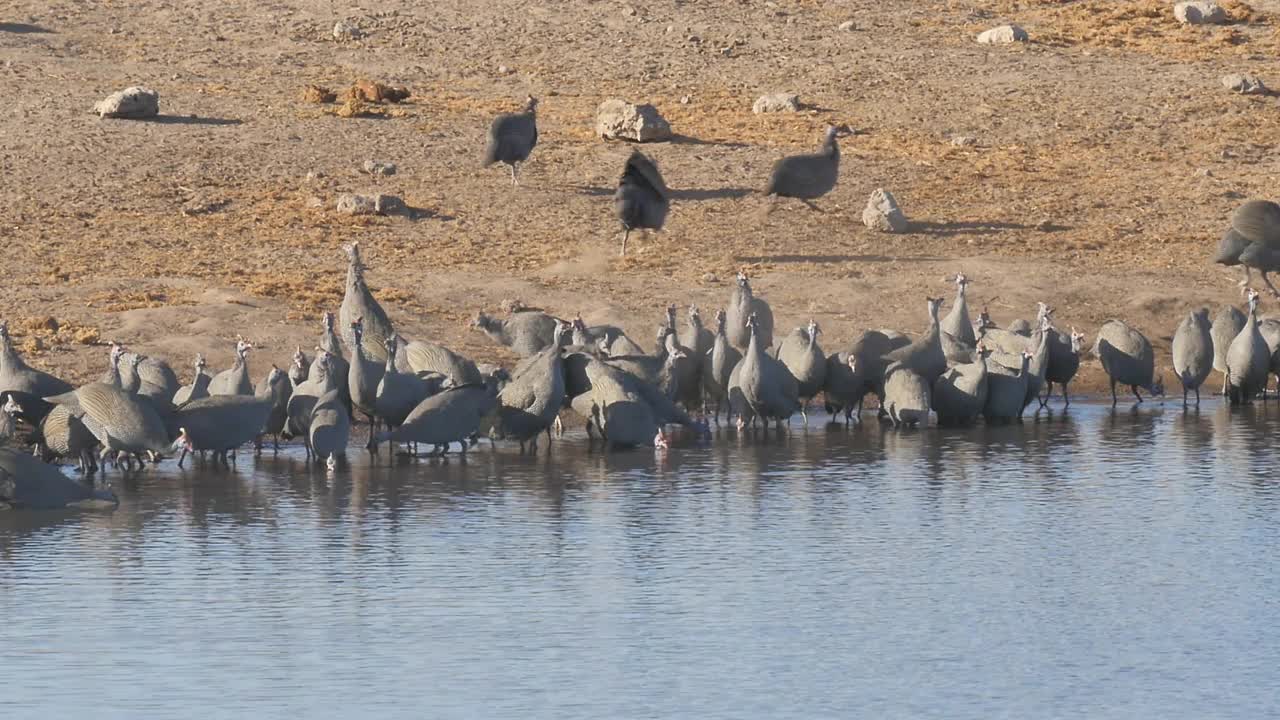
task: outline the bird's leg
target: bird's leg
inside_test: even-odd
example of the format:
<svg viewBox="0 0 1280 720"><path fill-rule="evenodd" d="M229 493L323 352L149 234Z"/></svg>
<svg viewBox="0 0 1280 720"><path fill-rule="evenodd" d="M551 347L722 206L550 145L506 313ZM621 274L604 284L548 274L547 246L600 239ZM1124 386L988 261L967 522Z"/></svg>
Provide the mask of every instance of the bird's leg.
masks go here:
<svg viewBox="0 0 1280 720"><path fill-rule="evenodd" d="M1197 408L1200 403L1200 396L1198 386L1195 390L1196 404Z"/></svg>
<svg viewBox="0 0 1280 720"><path fill-rule="evenodd" d="M620 256L625 258L626 252L627 244L630 232L631 231L629 227L624 227L624 233L622 241L621 248Z"/></svg>
<svg viewBox="0 0 1280 720"><path fill-rule="evenodd" d="M1113 401L1112 408L1114 409L1118 402L1118 397L1116 393L1116 382L1113 377L1110 383L1111 393L1113 397Z"/></svg>
<svg viewBox="0 0 1280 720"><path fill-rule="evenodd" d="M1139 392L1139 388L1135 385L1130 387L1131 388L1136 398L1138 403L1142 403L1143 399Z"/></svg>
<svg viewBox="0 0 1280 720"><path fill-rule="evenodd" d="M1280 298L1280 292L1272 283L1268 276L1268 271L1260 271L1261 277L1268 290L1272 293L1273 297Z"/></svg>
<svg viewBox="0 0 1280 720"><path fill-rule="evenodd" d="M1241 288L1242 294L1247 294L1247 288L1252 285L1251 268L1242 264L1241 266L1245 274L1245 279L1236 284Z"/></svg>
<svg viewBox="0 0 1280 720"><path fill-rule="evenodd" d="M564 432L564 426L562 420L558 414L555 419L554 424L556 431L556 436L563 436Z"/></svg>
<svg viewBox="0 0 1280 720"><path fill-rule="evenodd" d="M811 200L804 199L800 200L811 209L820 213L825 212L814 203Z"/></svg>
<svg viewBox="0 0 1280 720"><path fill-rule="evenodd" d="M1183 401L1183 405L1184 409L1187 405L1188 397L1188 390L1184 384Z"/></svg>
<svg viewBox="0 0 1280 720"><path fill-rule="evenodd" d="M518 186L517 173L517 163L513 163L509 166L511 171L512 183L513 187Z"/></svg>
<svg viewBox="0 0 1280 720"><path fill-rule="evenodd" d="M188 453L187 448L184 446L180 455L177 465L179 468L183 468L183 462Z"/></svg>

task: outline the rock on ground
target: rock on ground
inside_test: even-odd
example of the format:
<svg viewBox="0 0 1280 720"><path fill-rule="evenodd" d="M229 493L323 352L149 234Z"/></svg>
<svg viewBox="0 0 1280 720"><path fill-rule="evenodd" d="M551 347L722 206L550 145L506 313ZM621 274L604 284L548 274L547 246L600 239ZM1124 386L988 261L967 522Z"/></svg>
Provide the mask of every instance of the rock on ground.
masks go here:
<svg viewBox="0 0 1280 720"><path fill-rule="evenodd" d="M397 171L397 166L393 163L387 163L370 160L366 160L362 166L362 171L367 174L377 176L389 176L394 175Z"/></svg>
<svg viewBox="0 0 1280 720"><path fill-rule="evenodd" d="M1263 95L1269 92L1260 79L1253 75L1247 74L1229 74L1221 78L1222 84L1228 89L1244 94L1254 94Z"/></svg>
<svg viewBox="0 0 1280 720"><path fill-rule="evenodd" d="M144 87L134 86L112 94L94 105L93 111L105 118L143 119L157 116L159 112L159 93Z"/></svg>
<svg viewBox="0 0 1280 720"><path fill-rule="evenodd" d="M883 188L878 188L871 195L867 205L863 212L862 219L865 226L871 229L891 233L904 232L907 228L907 220L892 194Z"/></svg>
<svg viewBox="0 0 1280 720"><path fill-rule="evenodd" d="M641 142L661 141L670 139L672 135L670 125L652 104L634 104L618 99L608 99L600 105L597 112L596 132L600 137L608 139L625 139Z"/></svg>
<svg viewBox="0 0 1280 720"><path fill-rule="evenodd" d="M799 100L798 95L791 93L774 93L761 96L754 102L752 110L755 114L779 112L797 112L799 108Z"/></svg>
<svg viewBox="0 0 1280 720"><path fill-rule="evenodd" d="M1174 16L1181 24L1218 24L1225 23L1228 19L1225 10L1216 3L1204 0L1198 0L1189 2L1180 2L1174 5Z"/></svg>
<svg viewBox="0 0 1280 720"><path fill-rule="evenodd" d="M382 194L370 195L349 193L339 196L336 205L336 210L341 213L352 215L388 215L398 213L406 209L406 205L401 198L392 195Z"/></svg>
<svg viewBox="0 0 1280 720"><path fill-rule="evenodd" d="M1018 26L1014 25L1004 25L987 30L981 33L977 37L977 42L981 44L1008 44L1018 42L1027 42L1029 37L1025 30Z"/></svg>
<svg viewBox="0 0 1280 720"><path fill-rule="evenodd" d="M336 23L332 31L332 34L335 40L344 41L356 40L363 36L363 32L357 24L351 21L345 20L341 20Z"/></svg>

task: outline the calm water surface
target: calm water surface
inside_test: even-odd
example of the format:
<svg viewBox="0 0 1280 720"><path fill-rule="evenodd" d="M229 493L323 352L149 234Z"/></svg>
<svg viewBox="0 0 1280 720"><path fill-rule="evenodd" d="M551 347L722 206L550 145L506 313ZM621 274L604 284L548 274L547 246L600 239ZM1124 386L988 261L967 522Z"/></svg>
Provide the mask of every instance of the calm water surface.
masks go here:
<svg viewBox="0 0 1280 720"><path fill-rule="evenodd" d="M278 717L287 713L309 718L710 718L1275 717L1280 714L1280 484L1272 447L1280 422L1275 404L1232 414L1215 403L1189 416L1173 403L1128 412L1084 405L1020 427L905 432L794 426L788 437L721 435L712 447L609 454L590 452L579 434L537 459L483 449L466 461L371 464L354 450L352 468L329 476L293 455L242 461L238 471L180 471L171 464L112 481L123 502L115 514L0 515L0 663L6 671L0 718Z"/></svg>

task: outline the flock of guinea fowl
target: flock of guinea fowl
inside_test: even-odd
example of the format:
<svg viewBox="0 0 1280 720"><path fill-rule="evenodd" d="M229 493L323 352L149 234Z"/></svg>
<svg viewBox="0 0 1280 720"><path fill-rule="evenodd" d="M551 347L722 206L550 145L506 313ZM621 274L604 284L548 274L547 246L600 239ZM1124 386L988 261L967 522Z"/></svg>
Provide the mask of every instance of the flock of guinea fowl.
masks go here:
<svg viewBox="0 0 1280 720"><path fill-rule="evenodd" d="M741 430L801 415L818 395L834 418L857 422L865 395L877 395L880 416L895 426L927 425L931 412L940 425L1016 421L1033 402L1044 408L1059 384L1065 404L1084 349L1085 335L1055 327L1052 307L1040 302L1033 319L998 328L983 310L974 324L966 302L967 278L957 275L954 302L944 317L941 299L927 298L923 333L911 337L889 330L867 330L843 351L826 354L819 341L821 330L813 320L774 343L773 312L740 273L726 305L709 320L691 306L682 322L676 305L667 308L651 352L615 326L568 321L515 302L500 317L478 313L473 326L523 358L512 370L482 366L434 342L403 340L366 285L359 245L346 246L348 269L344 297L337 318L328 313L313 357L299 347L287 372L274 366L255 384L250 375L250 344L239 340L233 367L211 376L201 355L195 359L193 381L182 386L166 361L112 347L105 377L79 388L24 363L0 322L0 435L30 444L34 453L0 448L0 501L63 482L45 463L66 458L88 475L109 463L125 468L177 454L180 467L190 453L225 464L241 446L300 437L309 457L333 467L345 457L354 423L362 415L370 426L368 448L375 453L382 443L428 446L430 454L464 453L482 437L519 442L520 451L537 451L538 436L561 429L560 412L569 407L586 420L587 433L614 448L668 445L667 426L682 425L703 438L722 415ZM1280 320L1258 319L1258 293L1249 287L1253 269L1279 298L1267 274L1280 268L1280 204L1253 199L1236 210L1214 261L1243 267L1247 311L1225 306L1211 321L1207 308L1193 311L1177 325L1171 360L1186 403L1216 368L1224 376L1221 392L1236 405L1265 394L1270 373L1280 373ZM1137 329L1113 319L1099 328L1091 350L1110 378L1114 407L1117 385L1129 388L1141 403L1143 390L1163 395L1151 344ZM623 234L623 254L631 230L661 228L669 208L668 191L653 160L635 151L628 159L614 199ZM797 198L809 204L831 190L837 180L841 129L829 127L820 152L779 159L766 186L766 195ZM509 164L513 183L537 142L536 100L530 97L525 112L501 115L491 125L484 164Z"/></svg>

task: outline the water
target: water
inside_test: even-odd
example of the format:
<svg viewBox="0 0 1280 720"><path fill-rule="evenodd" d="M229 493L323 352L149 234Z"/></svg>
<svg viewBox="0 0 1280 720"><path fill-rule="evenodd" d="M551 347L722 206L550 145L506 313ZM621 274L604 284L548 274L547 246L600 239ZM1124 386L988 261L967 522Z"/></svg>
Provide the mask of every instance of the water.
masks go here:
<svg viewBox="0 0 1280 720"><path fill-rule="evenodd" d="M242 462L238 472L155 469L114 482L123 504L114 514L0 516L0 663L6 674L0 716L8 718L280 717L393 718L992 718L1274 717L1280 714L1280 490L1271 443L1280 425L1276 405L1231 413L1215 403L1187 416L1173 403L1117 413L1087 404L1020 427L904 432L794 427L787 439L721 437L714 446L606 455L589 452L582 436L571 436L547 458L481 451L467 460L370 467L362 455L332 478L293 456Z"/></svg>

